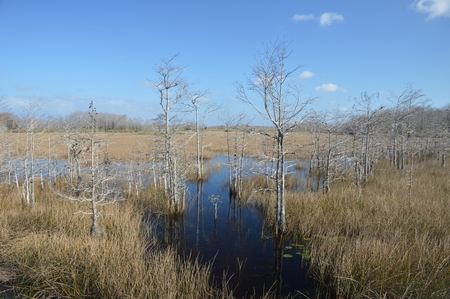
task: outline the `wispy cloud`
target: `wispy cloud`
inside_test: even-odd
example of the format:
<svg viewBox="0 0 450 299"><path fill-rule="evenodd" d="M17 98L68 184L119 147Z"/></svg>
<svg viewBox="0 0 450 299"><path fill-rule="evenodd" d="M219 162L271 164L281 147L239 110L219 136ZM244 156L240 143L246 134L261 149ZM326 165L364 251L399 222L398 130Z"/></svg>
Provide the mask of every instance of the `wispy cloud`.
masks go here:
<svg viewBox="0 0 450 299"><path fill-rule="evenodd" d="M295 14L291 19L291 20L295 22L313 20L319 21L320 25L323 26L328 26L332 24L334 22L340 22L344 21L344 17L341 15L337 13L333 12L327 12L322 14L322 15L317 17L312 14L304 15Z"/></svg>
<svg viewBox="0 0 450 299"><path fill-rule="evenodd" d="M24 91L32 89L32 87L28 85L18 85L16 86L17 90L22 91Z"/></svg>
<svg viewBox="0 0 450 299"><path fill-rule="evenodd" d="M320 21L321 26L326 26L330 25L334 22L340 22L344 21L344 17L342 15L332 12L330 13L326 13L322 14L319 18L319 23Z"/></svg>
<svg viewBox="0 0 450 299"><path fill-rule="evenodd" d="M315 20L316 18L313 14L305 15L301 15L295 14L292 18L292 20L297 22L298 21Z"/></svg>
<svg viewBox="0 0 450 299"><path fill-rule="evenodd" d="M137 84L138 86L146 88L154 88L155 86L154 84L149 81L144 81L142 82Z"/></svg>
<svg viewBox="0 0 450 299"><path fill-rule="evenodd" d="M316 92L334 92L338 91L347 92L347 90L343 88L338 86L339 85L328 83L330 84L322 84L321 86L317 86L315 89Z"/></svg>
<svg viewBox="0 0 450 299"><path fill-rule="evenodd" d="M450 0L416 0L409 6L418 12L428 14L426 21L433 19L441 17L450 17Z"/></svg>
<svg viewBox="0 0 450 299"><path fill-rule="evenodd" d="M4 74L1 70L0 72L0 76L4 75Z"/></svg>
<svg viewBox="0 0 450 299"><path fill-rule="evenodd" d="M295 76L295 81L299 81L304 80L310 78L314 76L314 73L310 71L303 71L301 74L296 77Z"/></svg>

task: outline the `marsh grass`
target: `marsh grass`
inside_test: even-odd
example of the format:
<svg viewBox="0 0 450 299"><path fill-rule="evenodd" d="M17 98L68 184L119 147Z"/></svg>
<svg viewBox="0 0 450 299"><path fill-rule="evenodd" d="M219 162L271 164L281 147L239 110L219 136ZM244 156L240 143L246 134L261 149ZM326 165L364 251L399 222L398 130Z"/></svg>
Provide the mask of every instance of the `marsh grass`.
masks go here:
<svg viewBox="0 0 450 299"><path fill-rule="evenodd" d="M359 195L351 180L337 181L331 193L327 194L318 193L290 194L287 199L286 215L289 233L294 237L306 239L311 258L311 273L324 287L331 289L341 298L450 298L450 213L449 170L440 168L439 164L433 160L417 164L413 170L413 183L411 195L409 195L410 178L408 171L399 171L384 162L379 165L376 176L364 186L363 192ZM262 206L271 206L267 202Z"/></svg>
<svg viewBox="0 0 450 299"><path fill-rule="evenodd" d="M2 273L7 273L14 279L9 279L8 284L13 285L21 296L37 298L84 298L88 297L101 298L230 298L231 294L225 287L221 290L212 287L209 278L211 264L202 265L198 260L184 261L174 251L159 249L151 238L143 237L143 217L144 198L135 198L115 205L105 206L104 213L111 215L102 217L100 221L101 229L108 231L108 238L93 238L89 236L89 218L74 213L80 209L80 205L61 200L51 189L38 189L36 208L32 209L23 206L15 197L14 189L7 186L0 186L0 238L0 267ZM143 196L149 196L152 190L147 190Z"/></svg>
<svg viewBox="0 0 450 299"><path fill-rule="evenodd" d="M110 157L115 160L129 161L132 149L139 148L145 152L151 148L146 149L144 145L148 143L150 139L164 138L160 133L149 131L144 133L140 132L100 132L98 138L104 140L108 140L108 149ZM44 157L48 157L50 151L53 158L63 159L67 159L67 147L63 138L59 132L43 132L36 135L36 156ZM223 154L227 153L227 139L225 130L206 130L204 133L204 140L205 148L203 154L203 159L211 159L217 154ZM286 145L288 150L296 153L288 155L291 158L307 157L309 148L308 146L300 147L301 144L307 144L311 141L309 134L304 132L292 132ZM248 136L247 145L244 151L246 155L255 155L260 154L261 147L260 143L262 135L256 132ZM194 157L196 150L196 145L195 138L192 137L193 132L186 132L182 131L177 134L177 139L188 141L184 151L190 156ZM12 133L13 140L12 144L14 149L15 155L22 156L25 151L25 147L26 133Z"/></svg>

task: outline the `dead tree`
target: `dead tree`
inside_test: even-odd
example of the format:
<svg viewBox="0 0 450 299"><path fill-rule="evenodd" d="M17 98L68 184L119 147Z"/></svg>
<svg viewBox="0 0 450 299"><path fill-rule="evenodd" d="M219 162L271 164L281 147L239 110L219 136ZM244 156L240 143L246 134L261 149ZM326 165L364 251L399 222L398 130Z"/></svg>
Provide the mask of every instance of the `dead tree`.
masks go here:
<svg viewBox="0 0 450 299"><path fill-rule="evenodd" d="M239 199L242 195L244 170L244 159L246 146L248 141L247 137L249 134L248 125L249 121L245 113L241 113L233 116L228 111L225 117L218 117L226 126L227 152L227 163L229 170L229 182L230 193Z"/></svg>
<svg viewBox="0 0 450 299"><path fill-rule="evenodd" d="M213 112L219 108L213 104L207 102L205 98L207 93L205 91L194 93L190 92L188 96L188 100L186 104L190 109L192 109L195 115L195 125L196 147L196 160L197 176L197 180L204 180L204 164L203 151L205 147L204 141L204 135L205 121L208 116ZM202 124L200 119L201 115L199 114L203 111Z"/></svg>
<svg viewBox="0 0 450 299"><path fill-rule="evenodd" d="M421 90L417 90L413 88L411 83L407 83L404 89L400 94L390 93L389 99L393 105L390 117L391 121L390 136L392 144L391 145L391 163L397 166L398 169L403 169L405 164L405 160L408 154L409 148L409 141L412 134L411 119L414 114L418 111L418 104L423 103L424 95Z"/></svg>
<svg viewBox="0 0 450 299"><path fill-rule="evenodd" d="M114 171L110 167L109 162L104 159L106 153L105 150L106 141L99 138L97 120L97 113L91 101L88 116L85 120L88 126L87 131L84 132L83 139L87 141L85 146L80 153L86 163L86 172L81 175L81 181L77 178L76 183L72 184L68 181L69 190L65 192L59 192L62 198L74 202L87 204L88 211L79 211L78 213L85 215L90 215L92 222L90 230L91 237L102 236L106 236L106 232L100 230L98 224L98 218L104 214L100 211L100 207L120 201L125 200L121 195L121 189L116 181Z"/></svg>
<svg viewBox="0 0 450 299"><path fill-rule="evenodd" d="M251 77L247 81L247 87L240 83L235 84L238 93L238 97L241 101L250 104L259 116L268 121L275 127L275 134L265 133L272 136L277 145L276 154L277 159L276 164L275 182L276 188L276 234L284 234L286 230L285 211L285 175L286 171L285 164L286 153L285 148L285 139L288 133L296 127L302 120L302 114L305 108L313 99L303 100L300 96L300 91L299 87L291 86L287 85L288 80L301 66L297 66L291 69L286 69L286 63L291 53L289 49L290 42L282 41L277 42L267 45L262 52L257 55L255 64L252 69ZM257 99L252 96L255 95Z"/></svg>
<svg viewBox="0 0 450 299"><path fill-rule="evenodd" d="M23 201L28 206L35 207L35 172L36 168L35 161L35 139L41 120L42 115L38 115L41 105L38 101L33 101L23 106L23 117L21 123L21 128L26 132L25 149L25 159L23 163L23 177L22 181L23 197L24 195Z"/></svg>
<svg viewBox="0 0 450 299"><path fill-rule="evenodd" d="M353 115L351 120L349 129L353 136L353 142L352 157L354 165L355 179L355 183L360 193L361 191L361 181L367 182L369 176L373 174L374 166L379 158L380 154L377 148L379 144L380 136L380 128L382 120L380 117L381 110L382 112L385 106L374 107L379 95L375 94L370 95L366 93L362 93L359 98L354 99L355 104L353 106Z"/></svg>
<svg viewBox="0 0 450 299"><path fill-rule="evenodd" d="M319 167L319 173L323 175L323 192L328 193L331 189L331 183L337 179L341 179L348 169L348 154L346 151L346 146L348 142L348 136L342 133L344 127L348 120L347 115L339 111L333 112L317 112L312 115L310 119L312 122L316 124L317 134L323 134L323 139L317 139L317 153L318 159L322 162ZM323 140L320 143L319 140Z"/></svg>
<svg viewBox="0 0 450 299"><path fill-rule="evenodd" d="M182 212L184 208L185 186L183 178L179 176L181 170L178 164L178 156L174 146L175 133L177 126L175 122L177 118L177 109L185 98L187 94L190 85L183 76L187 67L177 66L173 64L178 55L177 53L168 59L163 59L155 65L154 69L157 75L157 79L153 81L149 80L158 92L159 96L159 103L163 111L164 125L164 147L163 151L164 161L164 169L163 173L164 187L165 194L168 198L169 208L176 213Z"/></svg>

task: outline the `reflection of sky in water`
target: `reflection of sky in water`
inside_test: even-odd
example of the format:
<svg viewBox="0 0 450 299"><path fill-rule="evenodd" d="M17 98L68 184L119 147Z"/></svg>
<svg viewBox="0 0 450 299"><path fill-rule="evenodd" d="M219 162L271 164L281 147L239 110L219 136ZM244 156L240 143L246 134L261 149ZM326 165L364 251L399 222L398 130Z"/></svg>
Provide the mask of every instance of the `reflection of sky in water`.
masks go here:
<svg viewBox="0 0 450 299"><path fill-rule="evenodd" d="M213 275L221 279L225 271L229 277L234 276L229 280L233 283L240 282L234 294L240 296L246 293L251 294L255 292L259 298L263 289L267 290L274 284L275 264L274 241L269 231L263 229L262 218L257 209L235 201L230 198L227 186L229 175L225 157L220 155L208 162L208 166L220 163L222 167L210 175L208 179L201 185L196 182L187 182L189 202L185 218L185 223L174 242L183 254L201 258L203 262L214 260L213 267ZM301 266L301 256L294 254L293 258L283 260L283 268L282 277L283 293L292 292L296 290L307 290L312 288L310 282L306 278L306 269ZM220 201L218 205L218 220L214 222L214 205L209 200L211 196L218 196ZM250 176L250 169L254 169L255 161L248 158L245 162L246 168L245 172ZM238 261L245 262L243 276L238 279ZM200 200L198 200L198 191L200 187Z"/></svg>
<svg viewBox="0 0 450 299"><path fill-rule="evenodd" d="M42 175L46 179L49 175L49 173L54 174L62 174L66 172L68 164L66 161L49 159L34 159L34 175L38 176ZM22 178L24 174L25 160L23 159L15 159L3 163L2 176L8 175L9 170L11 171L12 175L16 175L20 178ZM32 163L28 162L29 169Z"/></svg>

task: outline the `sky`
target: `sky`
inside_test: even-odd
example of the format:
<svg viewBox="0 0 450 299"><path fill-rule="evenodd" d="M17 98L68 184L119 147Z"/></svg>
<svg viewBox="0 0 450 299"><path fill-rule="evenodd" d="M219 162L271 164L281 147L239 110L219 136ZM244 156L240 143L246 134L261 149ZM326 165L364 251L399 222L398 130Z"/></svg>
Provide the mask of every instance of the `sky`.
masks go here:
<svg viewBox="0 0 450 299"><path fill-rule="evenodd" d="M155 64L178 53L175 64L188 67L184 74L190 82L194 82L193 91L209 91L204 100L223 107L208 121L216 125L227 108L234 114L242 111L253 113L250 106L237 100L235 82L245 83L255 62L255 56L266 45L282 39L289 40L292 53L287 62L288 69L301 65L289 83L301 85L303 99L315 98L311 108L318 110L349 109L361 93L380 93L380 102L387 101L389 93L400 94L409 81L415 89L421 89L433 106L438 108L450 103L450 0L226 0L143 1L89 0L0 0L0 92L12 112L20 115L28 102L40 101L42 113L50 117L64 116L76 111L87 111L91 100L99 112L119 114L144 119L152 119L162 112L158 99L158 95L148 82L156 79Z"/></svg>

